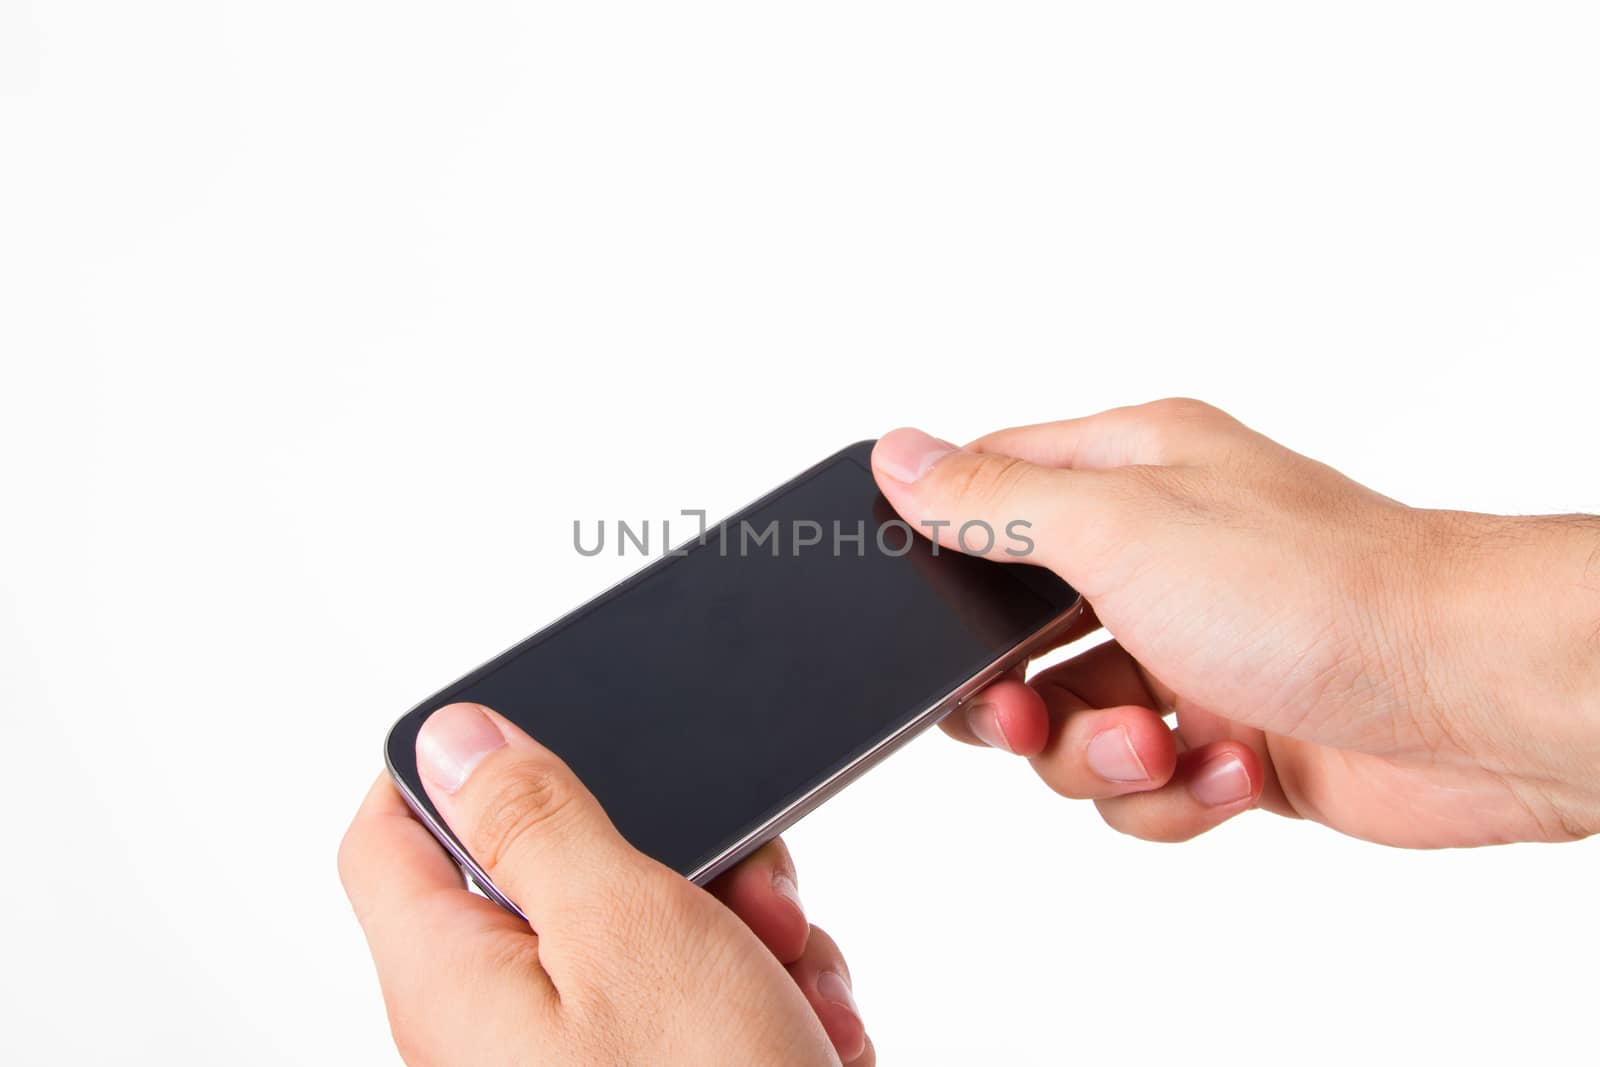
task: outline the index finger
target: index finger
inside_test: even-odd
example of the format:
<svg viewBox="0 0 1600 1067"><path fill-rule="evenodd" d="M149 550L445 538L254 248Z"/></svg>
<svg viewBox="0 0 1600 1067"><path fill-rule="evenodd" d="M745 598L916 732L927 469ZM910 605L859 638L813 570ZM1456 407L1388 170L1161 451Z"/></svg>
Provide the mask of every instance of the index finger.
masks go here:
<svg viewBox="0 0 1600 1067"><path fill-rule="evenodd" d="M432 971L441 955L483 935L526 938L533 955L538 942L525 923L493 903L469 892L455 863L409 810L387 774L382 774L370 789L340 844L338 863L341 880L365 934L388 1002L410 993Z"/></svg>
<svg viewBox="0 0 1600 1067"><path fill-rule="evenodd" d="M460 870L421 824L412 815L387 774L380 774L361 804L340 845L338 861L341 878L356 915L364 923L378 909L447 889L465 889Z"/></svg>

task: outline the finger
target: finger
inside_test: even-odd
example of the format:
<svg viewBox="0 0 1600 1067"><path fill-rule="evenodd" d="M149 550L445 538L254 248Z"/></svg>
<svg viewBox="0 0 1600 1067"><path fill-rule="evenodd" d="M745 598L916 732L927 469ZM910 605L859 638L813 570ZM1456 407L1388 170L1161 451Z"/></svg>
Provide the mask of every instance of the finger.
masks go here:
<svg viewBox="0 0 1600 1067"><path fill-rule="evenodd" d="M1179 740L1180 748L1196 748L1216 741L1231 740L1245 744L1253 751L1262 770L1263 782L1254 806L1285 817L1299 817L1284 791L1278 760L1285 752L1292 756L1302 751L1326 753L1320 746L1302 745L1290 739L1279 737L1275 754L1266 734L1259 729L1229 719L1193 705L1186 705L1177 712L1174 734Z"/></svg>
<svg viewBox="0 0 1600 1067"><path fill-rule="evenodd" d="M387 774L380 774L361 804L339 847L338 860L339 870L347 895L359 918L394 902L400 902L439 890L464 888L461 871L422 825L411 814Z"/></svg>
<svg viewBox="0 0 1600 1067"><path fill-rule="evenodd" d="M1153 708L1165 712L1166 706L1148 683L1147 676L1135 659L1117 641L1108 641L1038 673L1029 681L1054 711L1075 710L1080 707L1105 707L1130 704ZM1060 693L1071 698L1058 708L1052 703Z"/></svg>
<svg viewBox="0 0 1600 1067"><path fill-rule="evenodd" d="M1114 499L1096 480L1101 475L1043 467L1004 455L963 451L918 430L900 429L883 436L872 450L872 465L877 484L895 510L920 533L946 548L1003 562L1029 562L1046 566L1072 581L1072 572L1086 567L1107 545L1124 539L1111 520Z"/></svg>
<svg viewBox="0 0 1600 1067"><path fill-rule="evenodd" d="M525 945L529 959L536 958L537 942L525 924L503 909L466 891L458 868L406 806L386 774L374 783L341 842L338 859L341 879L369 943L387 1003L392 1007L436 1000L441 991L434 988L440 960L470 944L483 944L484 938L503 939L506 946ZM508 960L517 954L510 950L499 957Z"/></svg>
<svg viewBox="0 0 1600 1067"><path fill-rule="evenodd" d="M638 892L643 881L665 870L649 863L620 836L596 800L559 758L503 717L477 704L452 704L432 713L419 730L416 746L419 772L431 800L492 881L523 913L542 937L541 956L559 989L569 945L611 935L620 895Z"/></svg>
<svg viewBox="0 0 1600 1067"><path fill-rule="evenodd" d="M1135 406L1117 408L1078 418L1005 429L983 436L966 447L969 451L1013 456L1041 466L1089 470L1102 470L1125 465L1167 465L1197 462L1217 454L1221 446L1244 431L1244 427L1226 414L1203 402L1184 398L1169 398Z"/></svg>
<svg viewBox="0 0 1600 1067"><path fill-rule="evenodd" d="M1147 840L1169 842L1185 841L1206 831L1254 805L1262 790L1263 770L1257 755L1249 746L1239 741L1221 741L1202 746L1179 755L1175 772L1163 788L1097 800L1096 805L1105 821L1116 830Z"/></svg>
<svg viewBox="0 0 1600 1067"><path fill-rule="evenodd" d="M1164 723L1138 665L1115 641L1104 643L1040 673L1029 683L1039 692L1049 712L1051 731L1047 746L1032 760L1035 771L1058 794L1079 799L1097 799L1157 788L1169 780L1175 768L1179 747L1173 732Z"/></svg>
<svg viewBox="0 0 1600 1067"><path fill-rule="evenodd" d="M1021 756L1034 756L1043 749L1049 736L1049 720L1045 705L1038 693L1018 677L1012 676L995 682L971 698L940 723L947 734L966 743L994 748Z"/></svg>
<svg viewBox="0 0 1600 1067"><path fill-rule="evenodd" d="M1053 729L1047 746L1030 761L1037 774L1056 793L1073 799L1101 799L1160 788L1172 778L1179 755L1174 735L1158 714L1146 707L1131 705L1093 709L1071 694L1061 690L1050 700Z"/></svg>
<svg viewBox="0 0 1600 1067"><path fill-rule="evenodd" d="M864 1024L854 1001L849 970L837 945L824 930L811 926L805 951L800 959L789 965L788 970L811 1004L844 1064L860 1063L870 1048ZM872 1063L876 1056L870 1056L865 1062Z"/></svg>
<svg viewBox="0 0 1600 1067"><path fill-rule="evenodd" d="M787 848L781 839L775 839L713 881L707 889L742 920L781 963L788 964L798 960L805 950L809 928L798 892L795 868Z"/></svg>

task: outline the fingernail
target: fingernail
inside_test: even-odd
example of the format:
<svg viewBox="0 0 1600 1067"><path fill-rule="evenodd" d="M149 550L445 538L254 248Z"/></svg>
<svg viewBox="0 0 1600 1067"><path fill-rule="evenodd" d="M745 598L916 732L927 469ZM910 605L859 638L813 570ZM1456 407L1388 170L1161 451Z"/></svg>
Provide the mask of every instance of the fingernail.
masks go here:
<svg viewBox="0 0 1600 1067"><path fill-rule="evenodd" d="M488 755L506 743L499 729L475 704L453 704L435 711L423 724L418 734L416 747L419 771L432 784L452 794L461 787L478 764Z"/></svg>
<svg viewBox="0 0 1600 1067"><path fill-rule="evenodd" d="M1196 772L1189 785L1190 792L1200 804L1210 807L1230 806L1248 798L1251 791L1250 779L1242 762L1236 754L1229 753L1208 762Z"/></svg>
<svg viewBox="0 0 1600 1067"><path fill-rule="evenodd" d="M916 429L898 429L881 438L873 452L873 463L895 480L909 484L918 480L941 458L956 450L954 446Z"/></svg>
<svg viewBox="0 0 1600 1067"><path fill-rule="evenodd" d="M1102 731L1091 738L1086 748L1087 761L1094 772L1107 781L1117 783L1131 783L1148 781L1150 776L1138 756L1125 727L1119 725Z"/></svg>
<svg viewBox="0 0 1600 1067"><path fill-rule="evenodd" d="M859 1021L860 1013L855 1004L850 986L841 976L831 971L823 971L818 974L816 985L818 994L825 1000L848 1009Z"/></svg>
<svg viewBox="0 0 1600 1067"><path fill-rule="evenodd" d="M772 880L773 889L776 894L792 903L799 913L804 917L804 907L801 901L796 883L787 873L779 871L774 873Z"/></svg>
<svg viewBox="0 0 1600 1067"><path fill-rule="evenodd" d="M967 725L978 738L989 746L1008 753L1013 751L1000 726L996 709L992 704L981 703L972 705L967 709L966 716Z"/></svg>

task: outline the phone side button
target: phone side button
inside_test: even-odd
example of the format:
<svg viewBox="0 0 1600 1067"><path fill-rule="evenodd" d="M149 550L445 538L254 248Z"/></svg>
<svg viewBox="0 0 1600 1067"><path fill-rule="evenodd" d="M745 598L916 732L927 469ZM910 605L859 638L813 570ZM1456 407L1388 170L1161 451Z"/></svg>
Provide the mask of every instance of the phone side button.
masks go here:
<svg viewBox="0 0 1600 1067"><path fill-rule="evenodd" d="M951 706L952 710L960 707L994 683L1000 680L1025 661L1025 656L1019 656L1012 660L1006 661L984 672L972 681L965 684L957 693Z"/></svg>

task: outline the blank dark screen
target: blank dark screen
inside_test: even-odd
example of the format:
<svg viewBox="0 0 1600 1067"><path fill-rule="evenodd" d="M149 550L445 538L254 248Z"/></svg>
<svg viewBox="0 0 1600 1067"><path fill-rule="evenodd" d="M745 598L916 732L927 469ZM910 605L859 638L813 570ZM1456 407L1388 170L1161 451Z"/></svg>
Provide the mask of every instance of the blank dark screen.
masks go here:
<svg viewBox="0 0 1600 1067"><path fill-rule="evenodd" d="M392 739L391 761L414 784L414 730L426 714L449 701L470 700L495 708L566 760L634 846L685 874L691 873L923 712L1063 610L1018 577L1017 568L940 550L901 527L887 528L881 549L876 531L892 514L863 465L842 455L740 517L712 530L684 556L667 559L416 708ZM798 548L794 521L817 522L823 542ZM755 535L777 520L777 537L759 546L742 534L741 517ZM845 535L865 531L861 543L833 539L834 524Z"/></svg>

